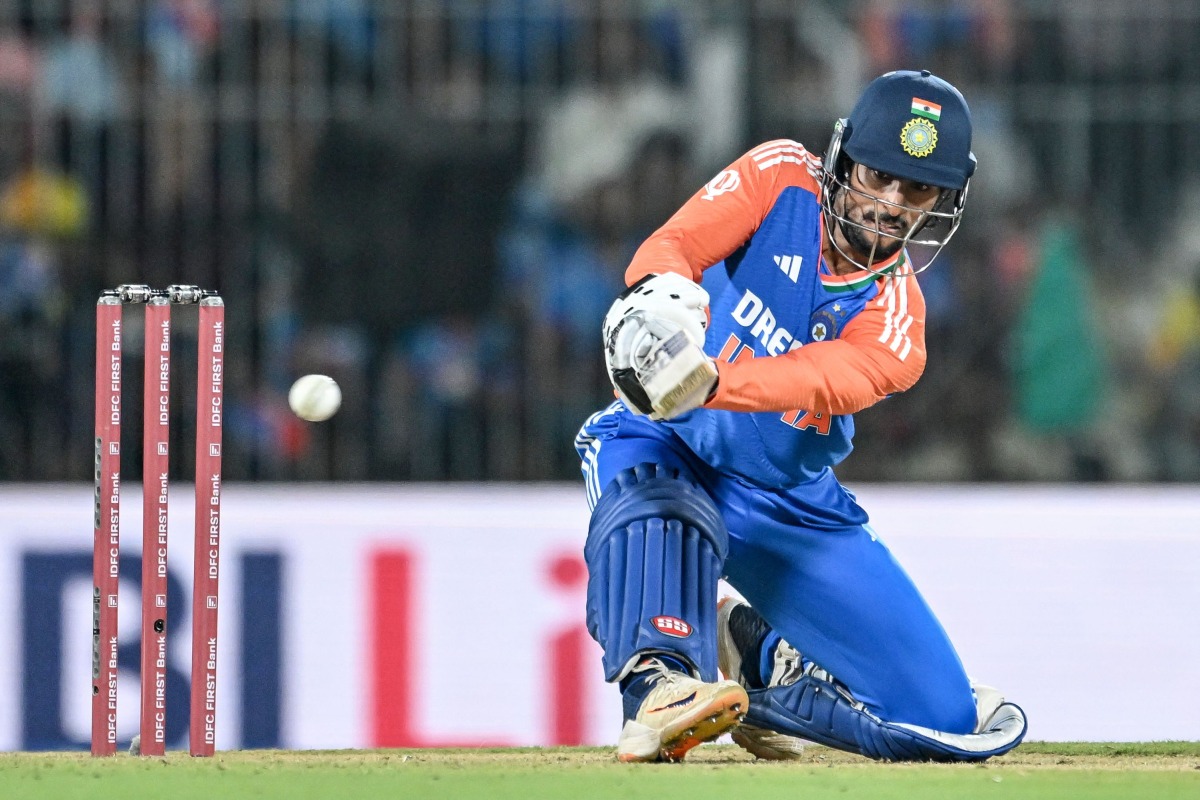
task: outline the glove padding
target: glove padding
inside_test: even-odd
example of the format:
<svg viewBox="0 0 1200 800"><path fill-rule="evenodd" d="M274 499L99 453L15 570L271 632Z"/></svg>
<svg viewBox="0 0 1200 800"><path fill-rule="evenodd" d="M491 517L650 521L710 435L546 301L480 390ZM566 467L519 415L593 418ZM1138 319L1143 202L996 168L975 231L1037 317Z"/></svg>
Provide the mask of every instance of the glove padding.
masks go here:
<svg viewBox="0 0 1200 800"><path fill-rule="evenodd" d="M607 313L603 327L603 334L606 345L610 340L612 331L620 320L634 312L648 312L652 316L672 321L685 330L694 343L703 347L709 320L709 294L700 285L676 273L669 273L647 275L624 290L614 302Z"/></svg>
<svg viewBox="0 0 1200 800"><path fill-rule="evenodd" d="M717 381L716 365L701 349L708 319L708 293L698 285L674 273L646 277L622 293L606 315L603 327L606 363L611 381L618 395L630 409L655 419L671 419L701 406L709 397Z"/></svg>

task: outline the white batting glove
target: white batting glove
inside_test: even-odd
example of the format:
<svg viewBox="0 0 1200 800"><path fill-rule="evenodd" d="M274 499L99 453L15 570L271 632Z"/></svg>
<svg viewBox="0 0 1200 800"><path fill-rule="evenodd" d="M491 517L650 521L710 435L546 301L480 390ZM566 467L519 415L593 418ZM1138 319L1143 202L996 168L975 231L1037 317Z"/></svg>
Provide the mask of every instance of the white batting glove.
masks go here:
<svg viewBox="0 0 1200 800"><path fill-rule="evenodd" d="M621 295L610 309L604 323L605 355L610 379L620 398L631 410L655 419L671 419L703 405L715 387L717 376L716 364L703 352L702 343L708 320L708 293L695 283L673 273L644 278Z"/></svg>
<svg viewBox="0 0 1200 800"><path fill-rule="evenodd" d="M672 321L686 331L690 339L703 348L709 320L709 294L700 285L676 273L669 272L661 274L653 274L643 278L622 292L614 302L607 313L603 325L603 335L607 346L611 333L623 318L635 312L647 312L652 316Z"/></svg>
<svg viewBox="0 0 1200 800"><path fill-rule="evenodd" d="M715 388L718 376L715 362L680 329L666 338L660 337L676 325L672 322L650 318L639 336L635 337L633 348L633 367L638 381L644 390L654 412L651 417L657 419L671 419L703 406Z"/></svg>

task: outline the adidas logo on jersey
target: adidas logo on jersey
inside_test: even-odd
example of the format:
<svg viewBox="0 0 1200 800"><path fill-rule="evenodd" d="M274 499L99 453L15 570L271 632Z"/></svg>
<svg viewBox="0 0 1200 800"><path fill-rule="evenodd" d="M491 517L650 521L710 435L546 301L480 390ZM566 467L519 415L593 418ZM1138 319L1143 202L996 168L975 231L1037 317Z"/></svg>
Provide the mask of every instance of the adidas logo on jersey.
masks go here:
<svg viewBox="0 0 1200 800"><path fill-rule="evenodd" d="M802 256L796 255L775 255L774 260L784 274L793 282L797 282L802 261Z"/></svg>

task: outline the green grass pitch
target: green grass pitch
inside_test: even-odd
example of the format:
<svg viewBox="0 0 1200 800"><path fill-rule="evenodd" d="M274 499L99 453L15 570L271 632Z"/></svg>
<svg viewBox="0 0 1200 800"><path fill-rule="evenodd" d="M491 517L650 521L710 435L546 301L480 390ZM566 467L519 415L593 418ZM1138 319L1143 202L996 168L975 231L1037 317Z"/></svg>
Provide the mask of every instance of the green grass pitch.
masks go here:
<svg viewBox="0 0 1200 800"><path fill-rule="evenodd" d="M221 751L212 759L196 759L173 751L164 758L128 756L94 759L83 753L0 753L0 799L43 798L93 800L98 797L224 800L228 798L329 798L337 800L364 798L489 798L523 800L542 798L638 800L766 798L869 798L873 800L1009 798L1159 800L1200 798L1200 741L1139 744L1031 743L982 764L881 764L817 746L810 747L800 761L782 763L758 762L733 745L708 745L695 749L682 764L624 765L615 762L612 748L566 748L333 751Z"/></svg>

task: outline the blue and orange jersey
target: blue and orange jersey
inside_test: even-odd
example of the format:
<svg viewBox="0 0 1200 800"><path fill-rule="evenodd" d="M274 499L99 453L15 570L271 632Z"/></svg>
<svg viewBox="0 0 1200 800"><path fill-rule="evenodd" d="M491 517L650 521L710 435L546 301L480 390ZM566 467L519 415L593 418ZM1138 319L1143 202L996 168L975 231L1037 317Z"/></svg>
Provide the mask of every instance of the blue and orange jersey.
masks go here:
<svg viewBox="0 0 1200 800"><path fill-rule="evenodd" d="M904 251L868 271L833 276L821 256L824 231L820 208L820 160L792 140L773 140L748 151L704 187L640 246L625 275L629 284L648 274L674 271L701 283L711 295L711 319L704 350L718 361L719 389L705 407L666 423L706 462L758 485L780 487L808 481L840 462L852 450L853 414L915 384L925 367L924 300Z"/></svg>

